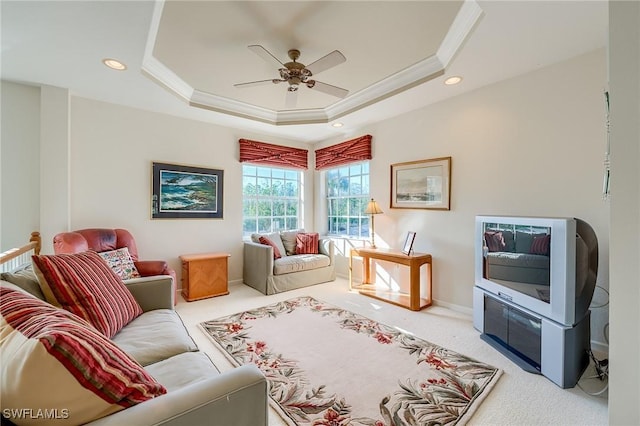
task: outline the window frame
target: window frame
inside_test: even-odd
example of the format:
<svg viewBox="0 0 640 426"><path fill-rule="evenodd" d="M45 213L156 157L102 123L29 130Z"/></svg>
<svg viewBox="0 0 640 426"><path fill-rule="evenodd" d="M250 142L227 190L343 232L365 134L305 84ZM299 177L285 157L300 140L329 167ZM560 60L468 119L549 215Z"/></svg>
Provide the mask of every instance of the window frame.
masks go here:
<svg viewBox="0 0 640 426"><path fill-rule="evenodd" d="M296 169L256 164L248 162L242 165L242 227L243 239L255 233L269 233L303 228L304 174L302 170ZM295 182L294 187L298 191L293 195L274 195L274 181L282 182L282 187L285 191L288 182ZM247 179L254 179L255 189L255 194L247 194ZM260 194L260 180L269 180L268 193ZM255 214L248 216L248 202L255 203ZM260 215L260 205L265 209L269 203L270 215ZM246 230L247 220L256 220L252 231ZM260 225L262 218L269 222L268 228ZM295 215L289 214L291 206L295 206ZM248 169L255 169L254 173L247 173ZM274 208L278 208L279 212L274 212ZM273 206L278 202L278 207Z"/></svg>
<svg viewBox="0 0 640 426"><path fill-rule="evenodd" d="M363 213L370 198L370 159L341 165L323 170L324 197L325 201L327 234L332 237L355 239L368 239L370 235L370 216ZM346 179L348 186L341 190L341 182L337 186L337 192L329 187L333 172L338 172L337 180ZM360 179L360 190L355 192L351 185L355 177ZM344 208L346 203L346 214L331 214L337 209ZM358 209L358 214L353 214L352 208ZM346 232L339 232L342 226L346 228ZM359 167L361 171L353 173L354 169ZM350 231L354 228L358 230L357 234ZM348 174L340 174L346 169ZM351 200L357 200L355 203Z"/></svg>

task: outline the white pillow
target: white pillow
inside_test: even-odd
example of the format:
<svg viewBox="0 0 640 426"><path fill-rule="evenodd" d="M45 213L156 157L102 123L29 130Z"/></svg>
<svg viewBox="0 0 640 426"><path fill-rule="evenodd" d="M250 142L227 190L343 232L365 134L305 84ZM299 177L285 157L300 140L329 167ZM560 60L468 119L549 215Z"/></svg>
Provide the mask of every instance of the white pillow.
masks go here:
<svg viewBox="0 0 640 426"><path fill-rule="evenodd" d="M280 234L284 247L286 251L286 255L296 255L296 242L297 234L306 232L304 229L297 229L299 230L283 231Z"/></svg>
<svg viewBox="0 0 640 426"><path fill-rule="evenodd" d="M252 234L251 237L252 242L260 244L259 237L264 236L275 244L283 257L286 252L281 238L279 232L272 232L274 233L260 234Z"/></svg>
<svg viewBox="0 0 640 426"><path fill-rule="evenodd" d="M126 247L115 250L98 253L107 263L112 270L123 280L127 280L133 278L137 278L141 276L138 271L130 254L127 247Z"/></svg>

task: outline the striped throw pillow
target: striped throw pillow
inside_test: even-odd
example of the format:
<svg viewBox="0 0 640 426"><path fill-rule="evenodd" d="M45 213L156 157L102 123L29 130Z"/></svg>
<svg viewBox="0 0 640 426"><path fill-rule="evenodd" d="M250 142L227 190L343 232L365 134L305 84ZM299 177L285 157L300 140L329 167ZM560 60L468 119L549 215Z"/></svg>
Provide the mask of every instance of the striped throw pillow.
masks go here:
<svg viewBox="0 0 640 426"><path fill-rule="evenodd" d="M540 235L534 236L531 246L530 250L530 254L545 255L549 255L550 241L550 235Z"/></svg>
<svg viewBox="0 0 640 426"><path fill-rule="evenodd" d="M38 278L40 286L48 302L71 312L84 319L109 338L113 337L119 330L142 313L140 306L120 279L97 253L90 251L80 253L53 255L41 255L32 257Z"/></svg>
<svg viewBox="0 0 640 426"><path fill-rule="evenodd" d="M317 254L318 252L319 233L298 233L296 236L296 254Z"/></svg>
<svg viewBox="0 0 640 426"><path fill-rule="evenodd" d="M56 308L24 292L2 286L0 292L0 371L3 413L24 413L28 410L35 414L46 408L50 416L55 414L56 424L83 424L166 393L166 389L154 379L137 363L88 323L70 312ZM20 420L29 420L30 424L50 424L53 419L46 416L28 419L10 418L14 423L21 424Z"/></svg>

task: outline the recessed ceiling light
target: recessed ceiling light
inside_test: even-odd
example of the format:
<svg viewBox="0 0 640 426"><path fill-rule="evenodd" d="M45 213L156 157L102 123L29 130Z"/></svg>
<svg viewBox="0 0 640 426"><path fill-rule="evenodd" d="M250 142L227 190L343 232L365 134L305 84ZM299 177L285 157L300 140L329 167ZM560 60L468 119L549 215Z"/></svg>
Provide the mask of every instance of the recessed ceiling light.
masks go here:
<svg viewBox="0 0 640 426"><path fill-rule="evenodd" d="M332 124L333 127L338 128L343 126L343 123L339 122L336 122Z"/></svg>
<svg viewBox="0 0 640 426"><path fill-rule="evenodd" d="M457 84L461 82L463 78L459 76L453 76L448 78L444 81L445 86L446 85L453 85Z"/></svg>
<svg viewBox="0 0 640 426"><path fill-rule="evenodd" d="M127 66L123 63L115 59L109 58L105 58L102 62L108 67L112 69L120 71L128 69L127 68Z"/></svg>

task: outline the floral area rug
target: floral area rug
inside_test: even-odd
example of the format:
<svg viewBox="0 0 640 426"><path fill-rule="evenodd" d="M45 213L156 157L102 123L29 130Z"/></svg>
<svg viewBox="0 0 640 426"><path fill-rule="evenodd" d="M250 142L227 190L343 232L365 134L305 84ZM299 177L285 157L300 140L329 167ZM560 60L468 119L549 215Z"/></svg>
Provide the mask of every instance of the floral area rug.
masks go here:
<svg viewBox="0 0 640 426"><path fill-rule="evenodd" d="M501 370L425 341L412 335L310 297L301 297L202 323L201 327L225 352L235 365L255 363L268 379L272 405L290 425L341 426L461 425L466 422L501 374Z"/></svg>

